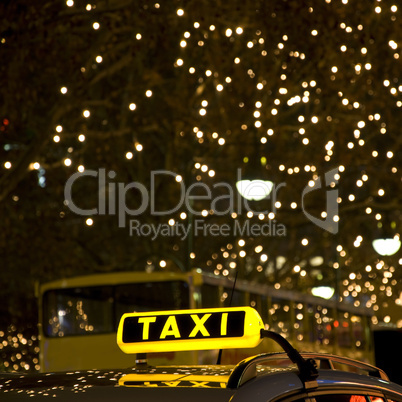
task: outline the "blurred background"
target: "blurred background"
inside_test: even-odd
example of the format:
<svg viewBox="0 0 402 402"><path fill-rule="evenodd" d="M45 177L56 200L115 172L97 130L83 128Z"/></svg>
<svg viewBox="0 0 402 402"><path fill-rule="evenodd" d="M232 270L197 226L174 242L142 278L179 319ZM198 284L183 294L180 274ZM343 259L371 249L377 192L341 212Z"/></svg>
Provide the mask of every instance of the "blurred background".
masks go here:
<svg viewBox="0 0 402 402"><path fill-rule="evenodd" d="M71 0L3 0L0 5L0 290L0 352L7 368L32 371L37 363L37 304L34 284L83 274L125 271L190 271L195 268L218 277L235 278L308 294L326 289L325 298L372 310L371 325L402 328L401 179L402 75L402 10L397 2L374 0L356 2L349 0L211 1ZM148 231L159 226L165 233L154 236ZM191 229L187 236L177 231L179 227ZM148 192L149 200L139 191L140 185ZM72 205L87 212L77 213ZM193 231L197 223L203 230ZM260 180L254 188L252 180Z"/></svg>

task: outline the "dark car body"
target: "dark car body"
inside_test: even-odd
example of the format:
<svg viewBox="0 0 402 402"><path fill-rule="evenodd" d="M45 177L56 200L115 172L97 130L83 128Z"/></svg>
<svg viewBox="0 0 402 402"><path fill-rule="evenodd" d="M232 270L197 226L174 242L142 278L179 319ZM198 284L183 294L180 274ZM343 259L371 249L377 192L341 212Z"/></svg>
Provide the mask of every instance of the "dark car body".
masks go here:
<svg viewBox="0 0 402 402"><path fill-rule="evenodd" d="M341 402L386 401L390 400L402 402L402 387L389 381L384 373L371 366L356 362L356 369L364 368L369 373L362 374L331 369L332 358L352 364L352 360L322 355L305 354L306 358L313 359L325 369L318 369L317 374L314 378L303 378L298 367L288 361L283 354L267 354L252 357L241 362L236 366L213 365L209 366L147 367L143 366L117 371L98 370L57 373L27 374L9 373L0 375L0 401L41 400L50 398L60 401L111 401L115 402L142 401L189 401L193 402L236 401L258 402L267 401L336 401Z"/></svg>

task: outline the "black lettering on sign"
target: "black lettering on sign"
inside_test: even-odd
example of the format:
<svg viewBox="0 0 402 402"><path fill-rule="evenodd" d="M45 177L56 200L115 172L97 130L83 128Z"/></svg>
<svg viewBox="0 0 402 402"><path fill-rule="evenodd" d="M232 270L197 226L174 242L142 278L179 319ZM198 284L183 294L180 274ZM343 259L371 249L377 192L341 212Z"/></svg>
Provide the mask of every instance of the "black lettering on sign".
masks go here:
<svg viewBox="0 0 402 402"><path fill-rule="evenodd" d="M126 317L124 321L122 341L125 343L146 342L151 342L169 340L181 340L211 338L234 337L242 337L244 333L245 311L231 311L229 312L220 312L189 314L155 315Z"/></svg>

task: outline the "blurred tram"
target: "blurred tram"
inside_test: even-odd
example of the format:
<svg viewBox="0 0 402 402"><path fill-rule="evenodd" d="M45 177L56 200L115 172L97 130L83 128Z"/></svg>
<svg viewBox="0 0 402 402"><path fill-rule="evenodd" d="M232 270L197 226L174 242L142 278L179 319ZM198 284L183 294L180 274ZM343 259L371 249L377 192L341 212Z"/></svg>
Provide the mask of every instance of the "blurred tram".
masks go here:
<svg viewBox="0 0 402 402"><path fill-rule="evenodd" d="M198 269L185 273L159 272L121 272L94 274L58 280L42 284L38 287L40 356L41 371L56 371L129 367L134 365L133 356L122 354L116 343L116 333L119 320L123 313L130 312L200 308L251 306L257 310L263 319L266 328L282 334L298 349L303 351L324 352L346 356L370 363L374 362L373 340L370 328L372 312L368 309L328 300L299 292L279 289L269 285L237 280L235 286L233 280L204 273ZM218 350L194 352L174 352L147 355L150 364L180 364L184 363L209 364L216 362ZM250 351L224 350L221 363L233 363L250 354ZM276 351L277 346L269 340L264 340L257 352Z"/></svg>

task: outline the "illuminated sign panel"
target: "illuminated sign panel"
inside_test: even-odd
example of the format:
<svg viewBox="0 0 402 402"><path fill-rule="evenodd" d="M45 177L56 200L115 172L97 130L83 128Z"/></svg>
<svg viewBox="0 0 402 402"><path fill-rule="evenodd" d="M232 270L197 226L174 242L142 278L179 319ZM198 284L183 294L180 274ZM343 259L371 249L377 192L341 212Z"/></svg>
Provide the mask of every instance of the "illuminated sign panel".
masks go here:
<svg viewBox="0 0 402 402"><path fill-rule="evenodd" d="M187 339L198 339L208 337L241 337L244 333L244 327L245 311L236 311L234 312L223 312L200 314L183 314L163 316L127 317L124 322L123 335L123 343L154 341L174 340Z"/></svg>
<svg viewBox="0 0 402 402"><path fill-rule="evenodd" d="M126 353L142 353L170 351L192 350L219 349L238 347L254 347L260 342L261 338L260 332L263 327L262 321L258 313L250 307L235 308L205 309L139 313L131 313L123 315L119 326L117 342L120 348Z"/></svg>

